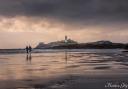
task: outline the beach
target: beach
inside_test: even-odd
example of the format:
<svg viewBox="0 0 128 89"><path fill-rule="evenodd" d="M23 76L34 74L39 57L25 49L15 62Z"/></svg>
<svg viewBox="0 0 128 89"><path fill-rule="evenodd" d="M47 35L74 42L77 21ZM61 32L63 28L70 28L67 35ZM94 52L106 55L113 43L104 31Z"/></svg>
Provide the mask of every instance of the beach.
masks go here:
<svg viewBox="0 0 128 89"><path fill-rule="evenodd" d="M127 89L128 87L128 81L127 77L128 71L128 59L127 61L128 54L122 52L122 49L94 49L68 50L64 49L66 50L33 50L33 52L31 56L21 52L17 53L14 53L0 54L0 89Z"/></svg>

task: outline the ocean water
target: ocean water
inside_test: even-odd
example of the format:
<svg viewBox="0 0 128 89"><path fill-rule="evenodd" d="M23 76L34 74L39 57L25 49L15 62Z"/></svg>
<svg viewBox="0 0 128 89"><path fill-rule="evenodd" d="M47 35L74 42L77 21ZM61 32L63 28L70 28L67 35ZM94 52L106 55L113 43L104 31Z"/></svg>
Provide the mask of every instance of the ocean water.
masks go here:
<svg viewBox="0 0 128 89"><path fill-rule="evenodd" d="M73 74L92 75L103 75L122 74L127 74L128 72L128 53L126 53L122 52L122 49L84 49L78 50L76 49L72 50L68 50L64 49L66 50L33 50L33 53L30 55L25 54L27 53L8 53L8 52L3 54L2 52L0 55L0 80L6 80L25 79L44 78L49 78L53 76L58 76L68 74Z"/></svg>

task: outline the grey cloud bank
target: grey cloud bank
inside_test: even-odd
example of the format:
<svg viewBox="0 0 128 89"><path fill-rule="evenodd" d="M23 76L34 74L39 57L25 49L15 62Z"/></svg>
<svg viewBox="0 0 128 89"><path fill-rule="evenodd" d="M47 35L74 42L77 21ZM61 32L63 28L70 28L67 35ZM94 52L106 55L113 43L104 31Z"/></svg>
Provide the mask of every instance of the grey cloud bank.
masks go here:
<svg viewBox="0 0 128 89"><path fill-rule="evenodd" d="M46 17L50 17L62 20L73 21L83 22L90 20L98 21L102 20L107 21L127 21L128 9L128 1L126 0L4 0L0 0L0 15L5 16L25 16L31 16Z"/></svg>

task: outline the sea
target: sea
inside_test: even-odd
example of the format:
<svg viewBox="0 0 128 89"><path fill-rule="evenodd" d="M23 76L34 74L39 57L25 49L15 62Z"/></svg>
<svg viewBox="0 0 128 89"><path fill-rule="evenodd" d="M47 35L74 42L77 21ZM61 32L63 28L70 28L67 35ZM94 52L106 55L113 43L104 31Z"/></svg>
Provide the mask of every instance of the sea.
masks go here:
<svg viewBox="0 0 128 89"><path fill-rule="evenodd" d="M128 72L128 54L127 52L123 52L123 49L78 49L60 49L57 50L53 49L34 49L31 54L26 54L24 50L7 50L3 52L3 49L0 53L0 80L20 79L24 79L39 78L49 78L49 77L62 75L69 74L74 74L93 75L101 75L123 74L127 74Z"/></svg>

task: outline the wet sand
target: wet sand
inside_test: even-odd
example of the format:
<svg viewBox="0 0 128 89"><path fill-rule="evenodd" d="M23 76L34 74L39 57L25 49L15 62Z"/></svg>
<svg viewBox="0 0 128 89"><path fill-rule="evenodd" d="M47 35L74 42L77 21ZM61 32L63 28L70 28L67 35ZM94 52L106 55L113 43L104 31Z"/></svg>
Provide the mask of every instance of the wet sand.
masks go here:
<svg viewBox="0 0 128 89"><path fill-rule="evenodd" d="M128 88L128 84L127 75L112 75L104 76L99 75L95 76L96 75L92 76L78 75L69 75L65 76L57 77L45 79L43 78L44 79L39 78L27 80L10 80L0 81L0 89L126 89ZM111 85L111 86L109 85L110 83Z"/></svg>
<svg viewBox="0 0 128 89"><path fill-rule="evenodd" d="M0 57L0 69L1 67L0 74L0 89L119 89L127 89L128 87L128 81L127 77L128 73L128 58L127 60L128 55L127 53L123 53L119 50L120 51L102 50L98 50L98 52L94 50L90 52L69 52L65 51L67 52L38 53L34 53L33 52L31 56L24 54L5 54L7 55L1 54Z"/></svg>

